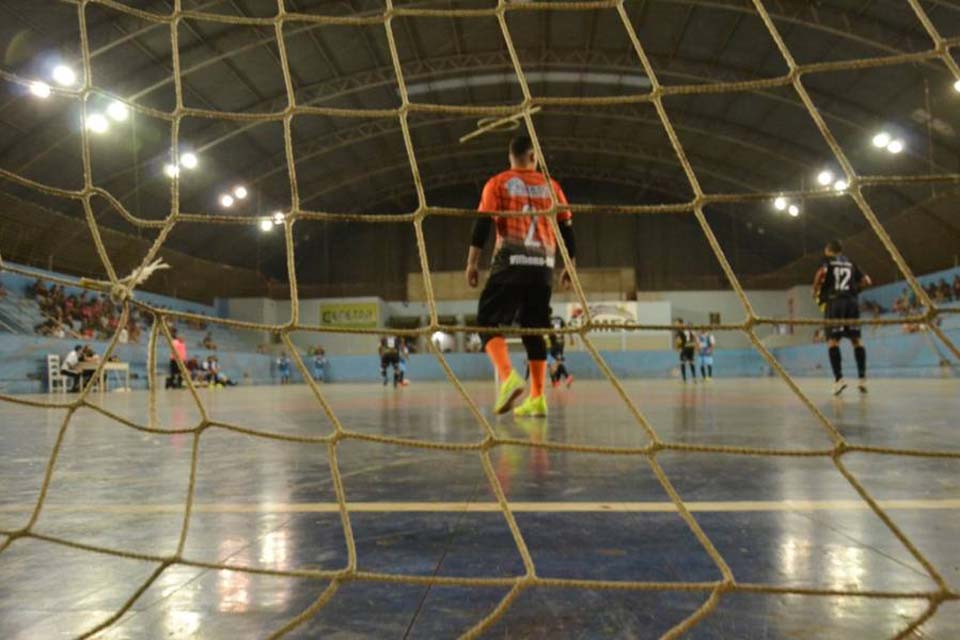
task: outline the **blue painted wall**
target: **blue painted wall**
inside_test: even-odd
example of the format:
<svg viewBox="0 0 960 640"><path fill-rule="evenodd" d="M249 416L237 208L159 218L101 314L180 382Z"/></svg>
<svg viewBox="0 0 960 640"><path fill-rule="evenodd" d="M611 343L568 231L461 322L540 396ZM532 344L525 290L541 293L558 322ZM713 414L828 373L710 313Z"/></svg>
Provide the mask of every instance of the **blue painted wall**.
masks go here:
<svg viewBox="0 0 960 640"><path fill-rule="evenodd" d="M948 351L928 334L878 336L867 340L870 376L877 377L914 376L938 377L960 373ZM0 391L7 393L35 393L45 391L45 359L47 352L63 356L73 345L72 341L38 337L6 334L0 340ZM675 352L617 352L601 354L615 374L623 378L666 378L675 374L678 359ZM226 374L244 384L271 384L279 382L274 359L267 355L221 351L216 353ZM802 345L774 350L775 355L791 374L802 376L827 376L828 367L824 345ZM715 373L717 377L757 377L771 375L769 367L759 354L750 349L717 351ZM332 382L375 382L379 380L379 362L375 355L363 356L334 356L329 359L328 373ZM492 370L485 354L448 354L447 359L457 376L464 380L490 380ZM122 345L116 351L120 359L131 364L132 386L137 389L146 389L146 350L144 345ZM408 365L408 375L412 381L444 379L443 371L432 355L413 355ZM568 367L580 379L602 379L602 374L586 352L570 352L568 356ZM168 350L162 345L158 350L160 370L164 376L168 365ZM956 344L960 344L960 327L945 331ZM854 362L852 353L847 342L843 348L848 368ZM190 352L191 357L205 357L210 352L194 349ZM100 354L106 349L106 343L91 343ZM514 365L520 370L523 366L520 355L514 355ZM293 370L294 381L300 381L299 371Z"/></svg>

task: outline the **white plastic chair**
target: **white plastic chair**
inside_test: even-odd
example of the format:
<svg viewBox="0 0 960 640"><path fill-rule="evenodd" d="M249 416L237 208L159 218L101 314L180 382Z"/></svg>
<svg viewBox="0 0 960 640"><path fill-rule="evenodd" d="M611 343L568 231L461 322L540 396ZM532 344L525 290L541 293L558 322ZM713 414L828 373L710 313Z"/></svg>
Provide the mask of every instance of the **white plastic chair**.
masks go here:
<svg viewBox="0 0 960 640"><path fill-rule="evenodd" d="M62 374L60 368L60 359L58 355L52 354L47 354L47 367L48 393L53 393L58 387L60 392L66 392L66 378Z"/></svg>

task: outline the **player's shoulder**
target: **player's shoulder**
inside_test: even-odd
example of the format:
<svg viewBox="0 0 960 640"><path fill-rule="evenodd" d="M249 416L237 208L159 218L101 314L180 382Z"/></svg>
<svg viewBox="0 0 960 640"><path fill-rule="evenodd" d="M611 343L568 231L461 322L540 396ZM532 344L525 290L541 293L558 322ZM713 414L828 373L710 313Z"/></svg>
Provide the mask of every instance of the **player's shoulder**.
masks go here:
<svg viewBox="0 0 960 640"><path fill-rule="evenodd" d="M507 169L496 174L489 178L487 182L487 186L493 185L498 186L503 184L513 178L519 178L518 174L519 173L511 169Z"/></svg>

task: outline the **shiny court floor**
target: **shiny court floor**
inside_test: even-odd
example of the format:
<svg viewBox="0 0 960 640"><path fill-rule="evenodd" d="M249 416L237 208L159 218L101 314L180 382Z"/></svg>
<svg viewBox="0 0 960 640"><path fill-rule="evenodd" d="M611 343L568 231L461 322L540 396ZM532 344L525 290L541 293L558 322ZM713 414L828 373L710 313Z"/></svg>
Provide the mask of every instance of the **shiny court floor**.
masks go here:
<svg viewBox="0 0 960 640"><path fill-rule="evenodd" d="M931 592L937 588L927 572L861 499L828 458L759 457L663 451L656 458L739 582L846 591ZM541 577L677 582L718 581L720 571L677 513L643 457L550 451L524 446L501 446L491 451L493 465ZM523 573L522 558L494 501L477 452L437 452L347 439L338 453L361 570L424 576L515 576ZM200 438L195 502L183 556L190 560L281 571L342 568L347 557L324 445L290 444L210 427ZM84 408L71 421L35 531L90 545L153 555L173 555L181 531L193 436L143 434ZM268 636L311 604L327 585L321 580L179 565L170 566L100 638L256 638ZM0 638L75 638L116 612L157 565L21 537L0 554ZM826 449L832 445L824 429L781 381L725 379L709 385L683 385L678 381L627 381L624 388L664 441L796 449ZM488 614L508 591L502 587L475 588L348 582L316 616L287 636L306 638L454 638ZM732 593L723 596L715 612L686 635L691 638L888 638L908 627L928 606L924 599ZM486 635L493 638L649 638L661 635L703 605L706 592L644 592L540 587L526 590ZM960 452L959 380L877 380L868 395L831 398L826 380L801 380L802 387L851 444ZM842 459L956 592L960 583L960 460L850 453ZM368 384L324 386L334 412L349 430L442 442L477 442L483 433L462 400L448 383L416 383L401 391ZM494 420L499 434L521 440L641 447L646 437L610 384L592 381L549 392L551 415L547 420ZM65 411L0 403L0 530L25 526ZM240 388L200 392L212 419L282 434L324 435L331 425L305 386ZM158 394L158 424L165 428L192 427L200 416L186 391ZM948 601L912 638L960 638L960 601ZM111 411L134 421L147 419L146 392L93 397ZM476 383L467 388L487 414L492 385Z"/></svg>

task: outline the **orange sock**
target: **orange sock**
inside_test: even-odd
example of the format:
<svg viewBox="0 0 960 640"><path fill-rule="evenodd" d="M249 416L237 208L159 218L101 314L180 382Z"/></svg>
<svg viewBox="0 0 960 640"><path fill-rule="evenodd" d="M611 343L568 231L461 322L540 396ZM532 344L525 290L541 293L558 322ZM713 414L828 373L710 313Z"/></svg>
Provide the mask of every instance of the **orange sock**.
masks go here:
<svg viewBox="0 0 960 640"><path fill-rule="evenodd" d="M485 350L494 366L497 371L501 384L508 378L512 370L512 366L510 362L508 348L504 338L502 337L496 337L489 340L486 345Z"/></svg>
<svg viewBox="0 0 960 640"><path fill-rule="evenodd" d="M538 360L536 361L530 361L530 367L531 389L530 397L537 398L543 394L546 375L546 360Z"/></svg>

